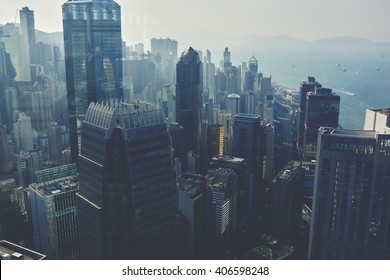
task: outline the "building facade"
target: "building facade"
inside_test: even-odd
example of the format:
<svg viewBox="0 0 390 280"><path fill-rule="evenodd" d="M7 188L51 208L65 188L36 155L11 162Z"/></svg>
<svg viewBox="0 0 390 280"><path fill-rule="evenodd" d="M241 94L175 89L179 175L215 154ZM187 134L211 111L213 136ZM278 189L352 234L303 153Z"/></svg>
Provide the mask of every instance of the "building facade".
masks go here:
<svg viewBox="0 0 390 280"><path fill-rule="evenodd" d="M390 176L390 134L382 134L372 131L356 131L322 127L319 131L317 152L312 213L308 255L309 259L390 259L390 190L389 186Z"/></svg>
<svg viewBox="0 0 390 280"><path fill-rule="evenodd" d="M34 183L29 186L29 193L33 231L35 249L47 255L47 258L53 260L70 260L79 259L78 224L77 216L76 195L78 191L78 181L77 176L71 176L36 184L38 183Z"/></svg>
<svg viewBox="0 0 390 280"><path fill-rule="evenodd" d="M123 99L122 74L122 50L121 27L121 10L119 5L112 0L92 0L90 1L68 1L62 5L66 74L68 101L69 124L70 132L70 140L72 155L72 161L76 162L81 141L80 134L81 124L85 117L89 103L113 99Z"/></svg>
<svg viewBox="0 0 390 280"><path fill-rule="evenodd" d="M176 122L183 127L184 133L184 149L185 155L190 151L192 151L199 155L200 151L201 129L202 91L203 90L202 65L198 53L191 47L181 55L180 60L177 64L177 68L176 72L177 76L176 93ZM183 169L186 170L186 163L183 161ZM185 156L180 156L180 158L185 158Z"/></svg>
<svg viewBox="0 0 390 280"><path fill-rule="evenodd" d="M80 253L82 259L174 259L174 243L175 217L177 212L175 171L173 167L172 146L163 112L148 103L131 103L123 103L112 106L91 103L88 110L83 126L81 151L79 157L80 190L78 196L80 240Z"/></svg>

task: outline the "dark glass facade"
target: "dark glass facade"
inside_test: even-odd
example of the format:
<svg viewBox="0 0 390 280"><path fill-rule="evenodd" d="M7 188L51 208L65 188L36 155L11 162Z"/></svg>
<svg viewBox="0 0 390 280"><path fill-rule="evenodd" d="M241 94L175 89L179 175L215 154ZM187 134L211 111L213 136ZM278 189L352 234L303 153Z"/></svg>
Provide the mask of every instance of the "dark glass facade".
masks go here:
<svg viewBox="0 0 390 280"><path fill-rule="evenodd" d="M69 120L70 136L70 140L72 155L72 161L76 162L81 140L80 135L81 124L84 119L90 102L99 102L104 100L119 99L123 99L122 76L122 51L121 28L121 13L120 6L115 2L111 0L94 0L90 1L69 1L63 4L62 8L63 16L64 41Z"/></svg>
<svg viewBox="0 0 390 280"><path fill-rule="evenodd" d="M79 158L80 189L79 198L80 244L81 259L169 259L174 258L175 217L177 208L175 188L175 174L173 165L171 141L167 129L167 125L162 111L146 103L128 104L123 103L115 106L107 106L91 103L83 124L81 152Z"/></svg>
<svg viewBox="0 0 390 280"><path fill-rule="evenodd" d="M390 259L390 213L389 209L390 201L390 190L389 186L390 176L390 135L377 133L373 131L357 131L329 128L323 128L319 129L318 145L313 200L313 208L309 244L309 259Z"/></svg>
<svg viewBox="0 0 390 280"><path fill-rule="evenodd" d="M184 147L185 155L179 157L184 159L188 151L192 151L199 155L200 151L201 129L202 88L203 90L202 73L202 64L198 54L191 46L187 51L183 52L177 65L176 104L176 120L179 125L183 127L184 137ZM186 170L186 165L183 161L183 169Z"/></svg>
<svg viewBox="0 0 390 280"><path fill-rule="evenodd" d="M309 92L306 96L306 103L303 147L303 157L306 159L315 159L317 147L318 129L323 126L336 128L339 124L340 96L333 94L331 89L325 88L321 88L314 92Z"/></svg>

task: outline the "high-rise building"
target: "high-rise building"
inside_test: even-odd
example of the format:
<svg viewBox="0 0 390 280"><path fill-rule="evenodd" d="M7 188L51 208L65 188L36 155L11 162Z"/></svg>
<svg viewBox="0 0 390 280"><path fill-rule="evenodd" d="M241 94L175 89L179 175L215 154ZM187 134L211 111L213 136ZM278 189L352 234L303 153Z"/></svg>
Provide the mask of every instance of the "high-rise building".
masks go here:
<svg viewBox="0 0 390 280"><path fill-rule="evenodd" d="M232 64L230 58L231 53L230 52L228 48L226 47L223 53L223 70L224 74L227 74L230 70L232 66Z"/></svg>
<svg viewBox="0 0 390 280"><path fill-rule="evenodd" d="M356 131L322 127L319 131L317 152L312 212L308 255L309 259L390 259L390 213L389 209L390 201L390 134L381 134L374 131Z"/></svg>
<svg viewBox="0 0 390 280"><path fill-rule="evenodd" d="M28 7L24 7L19 11L20 21L20 26L22 37L23 35L25 45L28 47L29 51L30 63L34 64L37 63L35 55L35 47L36 41L35 32L35 28L34 11L30 10Z"/></svg>
<svg viewBox="0 0 390 280"><path fill-rule="evenodd" d="M6 239L10 241L18 243L26 241L25 236L26 235L25 218L22 205L24 201L23 200L23 193L22 188L17 187L15 179L8 179L0 181L0 239Z"/></svg>
<svg viewBox="0 0 390 280"><path fill-rule="evenodd" d="M81 259L170 259L174 258L175 217L177 212L175 171L173 167L172 148L165 117L162 111L147 103L138 102L133 104L123 103L109 106L100 104L91 103L87 112L82 131L82 143L79 158L79 176L80 184L78 198L78 206L80 253Z"/></svg>
<svg viewBox="0 0 390 280"><path fill-rule="evenodd" d="M48 143L49 159L55 163L60 164L62 163L62 144L61 133L60 128L56 122L52 122L48 124L47 129Z"/></svg>
<svg viewBox="0 0 390 280"><path fill-rule="evenodd" d="M184 130L184 136L185 154L190 151L192 151L199 155L200 151L201 129L202 92L203 88L202 75L202 65L198 53L191 47L181 54L180 60L177 64L176 104L176 121ZM184 170L186 170L186 163L183 163Z"/></svg>
<svg viewBox="0 0 390 280"><path fill-rule="evenodd" d="M70 140L72 155L72 161L76 162L81 140L80 135L81 124L84 119L90 102L99 102L107 100L123 98L122 75L122 50L121 27L121 10L119 5L112 0L93 0L89 1L68 1L63 4L62 8L63 18L64 40L66 74L70 136Z"/></svg>
<svg viewBox="0 0 390 280"><path fill-rule="evenodd" d="M364 130L374 130L380 133L390 133L390 107L386 107L388 108L367 109L366 110L365 121L364 126Z"/></svg>
<svg viewBox="0 0 390 280"><path fill-rule="evenodd" d="M78 181L77 176L71 176L45 182L38 184L34 183L29 186L29 196L30 200L35 249L46 254L48 259L60 259L64 260L79 259L78 224L77 217L76 194L78 190Z"/></svg>
<svg viewBox="0 0 390 280"><path fill-rule="evenodd" d="M321 88L322 86L320 83L316 82L315 78L313 77L308 77L307 81L305 81L301 82L300 87L300 100L298 117L297 136L297 142L300 155L302 152L303 146L305 117L306 115L306 103L307 97L306 97L308 92L315 92L317 88Z"/></svg>
<svg viewBox="0 0 390 280"><path fill-rule="evenodd" d="M18 179L18 186L21 186L26 187L30 184L34 182L35 178L34 173L40 169L41 161L41 154L37 152L19 152L21 153L15 155L15 164L17 169Z"/></svg>
<svg viewBox="0 0 390 280"><path fill-rule="evenodd" d="M323 126L326 127L332 127L337 128L339 125L340 96L333 94L331 89L325 88L317 88L315 92L307 92L306 97L306 101L305 118L303 136L303 158L307 160L315 159L317 149L318 129Z"/></svg>
<svg viewBox="0 0 390 280"><path fill-rule="evenodd" d="M179 206L180 212L183 218L183 228L182 233L184 236L184 256L189 259L205 259L205 246L205 192L207 183L205 178L203 176L189 173L183 173L178 179L178 188Z"/></svg>
<svg viewBox="0 0 390 280"><path fill-rule="evenodd" d="M283 170L279 172L272 182L270 190L269 215L269 231L271 234L284 242L291 243L299 227L299 220L301 216L303 201L303 197L305 173L301 162L295 161L291 161Z"/></svg>
<svg viewBox="0 0 390 280"><path fill-rule="evenodd" d="M266 152L266 145L267 141L266 132L266 126L261 120L259 116L246 114L238 114L234 120L233 131L233 151L232 156L245 159L249 173L248 190L249 203L248 207L250 215L252 215L261 209L260 200L264 191L262 183L264 163Z"/></svg>
<svg viewBox="0 0 390 280"><path fill-rule="evenodd" d="M233 170L226 168L218 168L208 172L208 180L206 199L206 206L207 210L206 219L206 239L207 253L206 257L210 259L222 259L226 258L234 245L233 241L236 235L237 227L237 175Z"/></svg>
<svg viewBox="0 0 390 280"><path fill-rule="evenodd" d="M14 135L16 150L19 151L26 151L24 152L32 151L33 149L32 129L31 124L31 118L24 113L20 113L18 121L14 124Z"/></svg>
<svg viewBox="0 0 390 280"><path fill-rule="evenodd" d="M233 170L237 175L237 212L237 230L241 230L248 224L249 220L249 207L250 203L249 199L249 188L250 176L247 168L245 159L223 155L220 155L213 158L210 163L210 169L227 168Z"/></svg>
<svg viewBox="0 0 390 280"><path fill-rule="evenodd" d="M10 171L10 164L9 166L10 159L10 155L8 147L8 138L6 128L6 126L2 124L0 119L0 167L0 174L8 174Z"/></svg>
<svg viewBox="0 0 390 280"><path fill-rule="evenodd" d="M7 33L0 37L0 43L4 42L5 50L9 55L6 59L10 58L9 62L11 62L14 69L7 69L11 70L8 74L17 81L26 82L31 82L31 75L30 60L28 44L25 44L25 40L22 34L21 36L19 27L14 24L6 24Z"/></svg>

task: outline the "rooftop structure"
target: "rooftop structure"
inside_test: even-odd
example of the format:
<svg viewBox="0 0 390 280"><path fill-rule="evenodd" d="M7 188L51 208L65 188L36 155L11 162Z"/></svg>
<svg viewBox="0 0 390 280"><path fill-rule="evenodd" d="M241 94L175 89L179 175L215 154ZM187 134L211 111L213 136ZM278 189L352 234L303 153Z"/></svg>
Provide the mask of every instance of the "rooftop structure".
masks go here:
<svg viewBox="0 0 390 280"><path fill-rule="evenodd" d="M42 254L37 252L18 245L5 240L1 240L0 243L0 259L3 260L41 260L46 258L46 256Z"/></svg>

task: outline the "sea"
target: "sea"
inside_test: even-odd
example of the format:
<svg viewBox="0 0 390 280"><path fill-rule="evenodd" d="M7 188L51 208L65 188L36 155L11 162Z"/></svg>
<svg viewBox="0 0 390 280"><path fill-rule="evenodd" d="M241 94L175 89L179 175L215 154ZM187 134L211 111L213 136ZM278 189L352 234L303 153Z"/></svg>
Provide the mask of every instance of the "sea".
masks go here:
<svg viewBox="0 0 390 280"><path fill-rule="evenodd" d="M330 88L341 97L339 125L346 129L363 130L366 108L375 108L390 107L390 47L340 47L300 46L298 47L270 47L259 48L250 53L239 52L232 55L232 61L236 60L247 61L254 55L259 62L259 70L266 76L272 76L273 82L291 89L299 90L300 82L307 80L308 75L314 77L324 87Z"/></svg>

